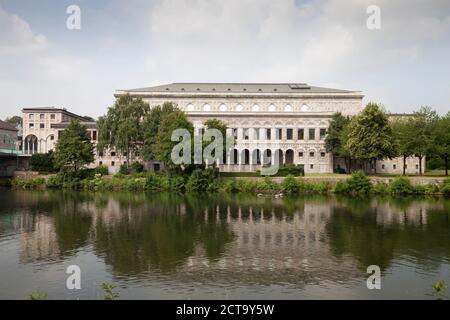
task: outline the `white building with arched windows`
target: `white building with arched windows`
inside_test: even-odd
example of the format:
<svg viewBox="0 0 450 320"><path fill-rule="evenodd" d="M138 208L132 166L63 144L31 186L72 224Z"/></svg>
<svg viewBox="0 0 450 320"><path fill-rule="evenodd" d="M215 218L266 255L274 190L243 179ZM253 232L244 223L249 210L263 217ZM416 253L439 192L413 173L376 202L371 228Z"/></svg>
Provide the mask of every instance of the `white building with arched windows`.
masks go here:
<svg viewBox="0 0 450 320"><path fill-rule="evenodd" d="M139 89L116 91L115 97L127 94L136 97L140 97L151 106L161 105L165 102L172 102L188 114L197 131L201 130L208 119L218 119L224 121L228 126L230 134L234 134L237 139L235 149L231 151L224 163L220 165L222 171L255 171L268 162L277 160L284 164L292 164L304 166L306 172L333 172L332 156L326 152L324 140L331 116L337 112L351 116L361 112L363 108L362 101L363 97L362 92L309 86L305 84L237 83L175 83L171 84Z"/></svg>

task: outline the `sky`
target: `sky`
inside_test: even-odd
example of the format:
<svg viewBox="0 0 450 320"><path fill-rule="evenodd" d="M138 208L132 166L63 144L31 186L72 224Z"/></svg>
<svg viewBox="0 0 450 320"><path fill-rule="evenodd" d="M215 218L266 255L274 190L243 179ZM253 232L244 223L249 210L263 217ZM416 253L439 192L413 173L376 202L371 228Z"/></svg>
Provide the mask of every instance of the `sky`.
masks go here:
<svg viewBox="0 0 450 320"><path fill-rule="evenodd" d="M408 113L426 105L443 114L450 111L450 0L438 0L214 0L0 0L0 119L21 113L23 107L64 107L75 113L97 117L105 113L114 102L113 91L177 82L291 82L343 89L362 91L365 96L365 103L372 101L383 104L387 110L397 113ZM80 7L81 30L69 30L65 23L70 15L66 11L71 4ZM380 29L369 29L366 24L372 13L367 13L368 5L376 5L380 10Z"/></svg>

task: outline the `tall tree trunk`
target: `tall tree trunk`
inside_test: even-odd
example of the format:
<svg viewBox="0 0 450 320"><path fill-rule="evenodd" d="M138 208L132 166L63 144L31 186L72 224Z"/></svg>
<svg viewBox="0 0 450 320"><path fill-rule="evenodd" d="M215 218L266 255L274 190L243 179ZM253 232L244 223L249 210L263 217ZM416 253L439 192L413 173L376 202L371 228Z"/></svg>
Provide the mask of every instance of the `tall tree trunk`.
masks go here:
<svg viewBox="0 0 450 320"><path fill-rule="evenodd" d="M419 156L419 175L422 175L422 160L423 156L421 156L423 155Z"/></svg>
<svg viewBox="0 0 450 320"><path fill-rule="evenodd" d="M445 176L448 176L448 156L446 153L444 160L445 158Z"/></svg>
<svg viewBox="0 0 450 320"><path fill-rule="evenodd" d="M376 164L377 166L377 160L375 160L373 161L374 169L374 174L377 174L377 169Z"/></svg>
<svg viewBox="0 0 450 320"><path fill-rule="evenodd" d="M406 174L406 158L407 158L405 154L403 157L403 176L407 175Z"/></svg>

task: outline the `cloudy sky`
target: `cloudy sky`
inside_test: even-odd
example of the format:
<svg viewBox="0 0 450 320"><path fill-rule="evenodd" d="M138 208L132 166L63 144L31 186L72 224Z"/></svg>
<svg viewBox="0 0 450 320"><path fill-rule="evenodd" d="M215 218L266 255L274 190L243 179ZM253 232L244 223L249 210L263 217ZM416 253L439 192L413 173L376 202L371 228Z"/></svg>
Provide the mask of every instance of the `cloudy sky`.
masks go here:
<svg viewBox="0 0 450 320"><path fill-rule="evenodd" d="M174 82L306 82L313 85L364 91L367 101L381 102L391 112L409 112L427 104L442 113L450 111L450 0L188 0L70 0L0 0L0 119L19 113L23 107L53 106L64 107L83 115L100 116L113 102L113 90L134 88ZM81 30L66 29L67 7L74 4L81 8ZM381 30L368 30L366 23L369 16L366 11L369 5L377 5L381 10Z"/></svg>

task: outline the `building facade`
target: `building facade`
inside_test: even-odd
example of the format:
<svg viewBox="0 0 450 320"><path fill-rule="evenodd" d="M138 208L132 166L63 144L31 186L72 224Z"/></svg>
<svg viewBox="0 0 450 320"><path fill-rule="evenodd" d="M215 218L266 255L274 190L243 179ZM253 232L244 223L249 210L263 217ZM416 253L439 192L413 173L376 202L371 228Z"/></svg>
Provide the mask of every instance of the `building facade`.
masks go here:
<svg viewBox="0 0 450 320"><path fill-rule="evenodd" d="M97 145L97 134L96 123L91 117L84 117L68 111L63 108L57 108L52 107L48 108L26 108L22 110L23 124L23 138L22 151L25 156L30 156L37 153L47 153L54 150L57 142L62 133L72 120L77 120L87 128L88 134L93 144ZM95 161L91 166L106 165L112 173L117 172L126 157L113 151L97 152L96 149Z"/></svg>
<svg viewBox="0 0 450 320"><path fill-rule="evenodd" d="M13 125L4 121L0 120L0 153L9 154L16 154L19 149L18 143L19 139L18 138L18 134L19 130Z"/></svg>
<svg viewBox="0 0 450 320"><path fill-rule="evenodd" d="M197 133L203 129L208 119L219 119L226 123L230 133L236 137L235 149L231 150L225 162L220 165L221 171L254 171L269 163L292 164L304 167L306 173L330 173L334 171L333 156L325 151L325 136L333 114L339 112L346 116L355 116L363 110L363 95L360 91L342 90L310 86L306 84L260 83L177 83L166 85L137 89L116 91L115 96L129 95L141 98L152 107L168 102L172 102L185 112L193 123ZM402 173L402 160L394 159L377 162L377 173ZM408 162L408 173L418 173L418 160L412 157ZM335 165L344 168L344 162Z"/></svg>
<svg viewBox="0 0 450 320"><path fill-rule="evenodd" d="M127 95L141 98L152 107L172 102L185 112L193 123L196 133L202 132L208 119L219 119L228 125L228 135L234 135L236 143L225 159L219 162L219 170L229 172L256 171L269 164L292 164L303 167L306 173L332 173L337 166L348 171L343 161L333 162L333 156L325 151L325 139L328 127L334 113L339 112L346 116L355 116L363 110L363 94L357 91L333 89L310 86L306 84L210 83L175 83L173 84L130 90L116 90L115 97ZM35 153L46 153L54 149L57 141L63 131L73 120L77 120L87 127L92 143L97 144L97 134L96 123L92 118L80 116L61 108L25 108L23 112L23 143L22 148L24 155L30 156ZM111 173L117 172L122 164L126 164L126 155L112 150L96 153L95 162L90 166L106 165ZM403 169L403 159L377 161L376 172L401 174ZM407 159L407 174L419 174L419 162L417 158L412 157ZM150 170L159 170L162 165L158 163L150 163L145 166ZM352 170L363 168L353 164Z"/></svg>

